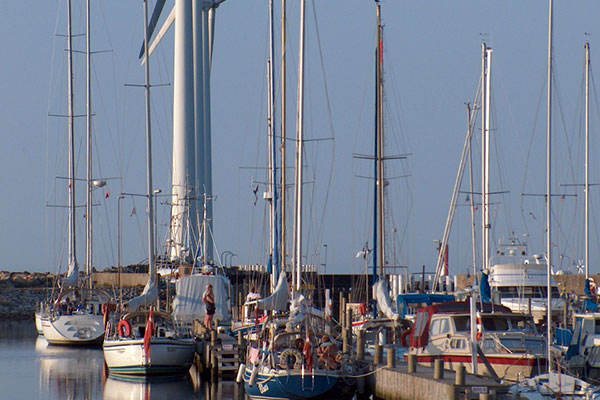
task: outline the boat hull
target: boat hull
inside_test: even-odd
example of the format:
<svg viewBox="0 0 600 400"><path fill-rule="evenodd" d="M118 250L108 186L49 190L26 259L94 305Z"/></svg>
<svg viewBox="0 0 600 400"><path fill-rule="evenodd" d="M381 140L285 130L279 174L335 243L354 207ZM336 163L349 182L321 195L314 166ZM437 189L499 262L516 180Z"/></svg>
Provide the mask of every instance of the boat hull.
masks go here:
<svg viewBox="0 0 600 400"><path fill-rule="evenodd" d="M49 323L48 320L48 314L39 311L35 313L35 324L37 332L39 335L43 335L43 325Z"/></svg>
<svg viewBox="0 0 600 400"><path fill-rule="evenodd" d="M251 385L249 383L252 372L252 368L246 368L244 373L245 389L247 396L253 399L287 399L292 400L315 399L348 399L352 398L355 392L355 386L354 379L342 377L334 371L320 371L313 374L306 371L296 370L282 371L259 373L255 384Z"/></svg>
<svg viewBox="0 0 600 400"><path fill-rule="evenodd" d="M46 338L49 344L56 345L78 346L101 345L104 338L103 316L90 314L75 314L71 315L63 315L53 318L41 318L41 325L43 334Z"/></svg>
<svg viewBox="0 0 600 400"><path fill-rule="evenodd" d="M105 360L111 374L122 375L174 375L187 373L192 363L197 343L191 339L152 338L150 346L150 358L146 357L143 339L131 339L105 340L103 347Z"/></svg>

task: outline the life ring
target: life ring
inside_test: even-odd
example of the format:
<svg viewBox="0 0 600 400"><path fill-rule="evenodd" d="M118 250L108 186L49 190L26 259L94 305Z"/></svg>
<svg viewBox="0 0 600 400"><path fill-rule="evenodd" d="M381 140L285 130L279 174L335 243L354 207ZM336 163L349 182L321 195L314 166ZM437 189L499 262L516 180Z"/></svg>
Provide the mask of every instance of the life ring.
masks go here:
<svg viewBox="0 0 600 400"><path fill-rule="evenodd" d="M412 331L411 327L407 329L405 329L401 335L400 341L402 347L408 347L408 340L407 340L410 335Z"/></svg>
<svg viewBox="0 0 600 400"><path fill-rule="evenodd" d="M287 348L280 353L279 359L279 363L282 369L289 369L288 360L293 357L294 359L293 369L301 369L303 362L303 357L302 353L298 350L293 348Z"/></svg>
<svg viewBox="0 0 600 400"><path fill-rule="evenodd" d="M126 320L121 320L118 325L118 332L120 337L130 337L131 333L131 327L130 323Z"/></svg>
<svg viewBox="0 0 600 400"><path fill-rule="evenodd" d="M109 312L113 312L116 311L116 304L107 303L103 303L102 306L102 314L105 315Z"/></svg>

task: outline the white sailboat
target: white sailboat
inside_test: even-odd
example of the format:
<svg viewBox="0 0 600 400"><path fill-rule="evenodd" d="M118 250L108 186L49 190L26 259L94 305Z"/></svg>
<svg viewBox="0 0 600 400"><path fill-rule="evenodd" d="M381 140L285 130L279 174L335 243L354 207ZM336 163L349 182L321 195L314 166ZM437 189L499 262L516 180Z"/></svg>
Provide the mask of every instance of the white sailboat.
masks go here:
<svg viewBox="0 0 600 400"><path fill-rule="evenodd" d="M196 345L191 335L180 332L172 320L169 314L152 310L153 304L157 302L159 293L156 278L156 263L154 251L152 166L152 157L150 107L150 83L149 62L147 58L145 65L146 123L147 179L148 235L149 279L141 295L130 300L127 304L129 312L119 321L117 326L107 326L103 349L106 363L111 373L128 375L175 374L186 372L191 365L195 351ZM144 0L144 50L148 49L148 21L147 0ZM150 311L136 311L142 306L150 306Z"/></svg>
<svg viewBox="0 0 600 400"><path fill-rule="evenodd" d="M87 182L88 190L86 221L86 270L88 277L88 287L84 288L79 279L79 270L76 254L75 217L75 154L73 99L72 33L71 20L71 0L67 0L67 8L68 88L69 162L69 230L68 273L61 283L61 290L56 300L42 308L36 313L36 327L41 331L51 345L92 345L102 343L104 332L104 317L103 312L112 298L105 291L93 289L91 277L92 264L91 251L91 193L92 187L95 183L91 178L91 95L90 34L90 1L88 0L86 13L87 25L87 47L86 54L87 76L87 112L88 176Z"/></svg>

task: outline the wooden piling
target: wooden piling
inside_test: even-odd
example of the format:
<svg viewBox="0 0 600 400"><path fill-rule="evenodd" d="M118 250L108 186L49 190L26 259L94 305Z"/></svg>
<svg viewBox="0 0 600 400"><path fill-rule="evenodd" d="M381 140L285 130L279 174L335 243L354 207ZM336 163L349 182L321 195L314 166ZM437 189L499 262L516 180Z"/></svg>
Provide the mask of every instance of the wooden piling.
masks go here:
<svg viewBox="0 0 600 400"><path fill-rule="evenodd" d="M464 365L460 365L456 368L455 381L455 385L459 385L461 386L465 385L465 374L466 374Z"/></svg>
<svg viewBox="0 0 600 400"><path fill-rule="evenodd" d="M439 379L443 379L444 375L444 363L443 359L436 359L434 362L434 379L439 380Z"/></svg>
<svg viewBox="0 0 600 400"><path fill-rule="evenodd" d="M408 372L409 374L418 372L417 371L417 358L415 354L409 354L408 357Z"/></svg>
<svg viewBox="0 0 600 400"><path fill-rule="evenodd" d="M357 359L361 361L364 360L365 344L364 331L360 329L357 333Z"/></svg>
<svg viewBox="0 0 600 400"><path fill-rule="evenodd" d="M377 366L382 363L383 350L383 346L378 344L379 345L375 345L374 361L374 365Z"/></svg>
<svg viewBox="0 0 600 400"><path fill-rule="evenodd" d="M351 329L347 328L343 330L343 336L344 340L343 345L343 352L345 353L349 353L351 352L352 340L352 333Z"/></svg>
<svg viewBox="0 0 600 400"><path fill-rule="evenodd" d="M396 366L395 352L395 348L391 347L387 349L387 367L390 368L395 368Z"/></svg>

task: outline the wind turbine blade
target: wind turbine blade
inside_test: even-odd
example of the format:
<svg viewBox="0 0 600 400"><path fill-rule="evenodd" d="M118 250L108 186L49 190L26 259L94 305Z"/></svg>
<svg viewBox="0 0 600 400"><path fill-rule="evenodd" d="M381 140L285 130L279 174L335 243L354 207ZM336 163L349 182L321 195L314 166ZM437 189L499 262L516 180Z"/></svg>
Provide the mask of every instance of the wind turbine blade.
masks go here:
<svg viewBox="0 0 600 400"><path fill-rule="evenodd" d="M149 47L149 55L153 55L152 54L175 20L176 16L175 8L174 6L169 15L155 38L152 42ZM142 53L141 65L144 65L146 58Z"/></svg>
<svg viewBox="0 0 600 400"><path fill-rule="evenodd" d="M148 30L148 41L149 43L155 28L157 24L161 13L164 7L166 0L157 0L149 23ZM145 51L144 46L144 42L142 44L139 56L140 60L144 55Z"/></svg>

